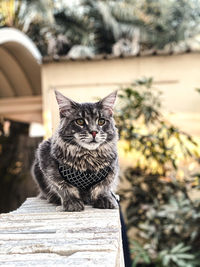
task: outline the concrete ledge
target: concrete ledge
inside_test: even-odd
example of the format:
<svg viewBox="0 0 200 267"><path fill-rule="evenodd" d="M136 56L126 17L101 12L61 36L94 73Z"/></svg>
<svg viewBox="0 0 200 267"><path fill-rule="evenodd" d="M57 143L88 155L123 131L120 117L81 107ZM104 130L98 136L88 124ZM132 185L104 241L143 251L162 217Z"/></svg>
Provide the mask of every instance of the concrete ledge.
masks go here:
<svg viewBox="0 0 200 267"><path fill-rule="evenodd" d="M19 209L10 213L0 215L0 265L5 266L70 266L74 267L78 266L85 267L123 267L124 265L121 236L121 228L119 216L119 210L105 210L97 209L87 206L83 212L57 212L55 206L37 198L28 198Z"/></svg>

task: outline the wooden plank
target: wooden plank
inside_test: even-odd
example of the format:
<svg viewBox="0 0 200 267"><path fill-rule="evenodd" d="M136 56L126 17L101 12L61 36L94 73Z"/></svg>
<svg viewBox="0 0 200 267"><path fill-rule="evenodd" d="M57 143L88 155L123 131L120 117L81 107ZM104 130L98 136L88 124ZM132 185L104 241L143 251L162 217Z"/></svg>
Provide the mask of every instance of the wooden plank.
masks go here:
<svg viewBox="0 0 200 267"><path fill-rule="evenodd" d="M41 96L32 96L30 97L24 97L6 98L1 98L0 101L0 114L11 113L17 112L34 111L41 111L42 109L42 100Z"/></svg>
<svg viewBox="0 0 200 267"><path fill-rule="evenodd" d="M37 122L42 123L42 97L40 96L28 96L30 97L25 97L5 98L1 98L0 101L0 116L2 116L6 118L20 121L29 122L29 123L33 122Z"/></svg>

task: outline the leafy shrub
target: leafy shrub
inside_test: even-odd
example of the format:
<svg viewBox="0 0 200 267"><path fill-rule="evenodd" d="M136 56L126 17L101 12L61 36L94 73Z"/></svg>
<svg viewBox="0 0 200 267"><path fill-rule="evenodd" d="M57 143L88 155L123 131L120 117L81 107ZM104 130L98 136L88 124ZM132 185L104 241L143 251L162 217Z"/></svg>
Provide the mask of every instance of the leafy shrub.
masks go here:
<svg viewBox="0 0 200 267"><path fill-rule="evenodd" d="M196 143L191 136L185 133L164 119L160 111L161 105L160 97L162 92L153 87L153 82L152 78L146 79L136 80L130 87L121 90L121 94L119 94L121 101L121 106L117 113L116 119L121 139L126 141L127 146L127 150L136 153L136 151L140 151L140 156L136 163L137 167L141 168L149 172L156 172L162 175L165 175L168 169L176 168L179 161L178 155L183 158L190 157L197 152L195 149ZM154 165L156 170L153 171L152 165Z"/></svg>
<svg viewBox="0 0 200 267"><path fill-rule="evenodd" d="M197 154L197 145L191 136L181 131L176 127L172 125L164 119L160 111L161 104L159 91L153 87L153 79L143 79L135 82L131 87L120 90L121 106L117 113L116 118L121 139L125 142L127 151L132 152L133 160L132 166L126 169L122 177L129 185L127 188L119 190L120 197L126 204L125 217L126 215L128 230L135 229L136 234L135 236L136 240L132 241L132 250L134 261L132 266L137 266L138 262L142 266L171 266L169 267L182 266L199 266L200 258L200 231L199 227L200 219L200 200L196 201L192 201L188 194L188 188L190 188L190 179L186 182L177 180L173 173L178 167L179 157L195 157ZM140 156L136 159L134 155L139 153Z"/></svg>
<svg viewBox="0 0 200 267"><path fill-rule="evenodd" d="M192 202L188 195L185 184L169 178L166 179L162 178L158 175L144 175L141 170L130 168L125 171L125 177L130 183L130 189L122 190L120 193L122 200L128 200L128 204L126 210L127 223L128 229L135 227L137 228L137 236L143 245L148 256L153 261L158 261L165 262L165 258L170 259L170 265L160 265L163 266L188 266L186 265L172 265L181 257L187 264L192 258L196 259L200 245L200 231L199 227L200 219L200 201ZM187 255L190 254L190 256L179 256L180 252L177 248L174 252L173 248L174 248L181 243L183 243L184 247L187 247ZM134 252L134 256L138 259L138 254ZM133 243L133 250L138 247ZM165 255L171 255L172 252L173 257L167 256ZM191 266L198 266L193 263ZM177 252L177 259L176 257L175 252Z"/></svg>

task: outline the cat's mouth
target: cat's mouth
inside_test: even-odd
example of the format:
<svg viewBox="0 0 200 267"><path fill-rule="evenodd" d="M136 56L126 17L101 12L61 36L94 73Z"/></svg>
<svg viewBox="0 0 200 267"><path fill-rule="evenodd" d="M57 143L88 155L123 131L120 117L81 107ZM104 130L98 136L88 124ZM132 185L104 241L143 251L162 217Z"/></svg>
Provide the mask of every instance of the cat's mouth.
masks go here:
<svg viewBox="0 0 200 267"><path fill-rule="evenodd" d="M93 138L90 136L87 137L83 136L85 137L80 136L77 134L75 134L75 138L78 145L89 150L93 150L97 149L103 142L103 139L98 136L93 137Z"/></svg>
<svg viewBox="0 0 200 267"><path fill-rule="evenodd" d="M89 139L91 140L78 141L77 143L82 147L90 150L94 150L98 148L100 144L100 142L98 140L94 139L93 140Z"/></svg>
<svg viewBox="0 0 200 267"><path fill-rule="evenodd" d="M94 138L91 142L90 140L90 143L98 143Z"/></svg>

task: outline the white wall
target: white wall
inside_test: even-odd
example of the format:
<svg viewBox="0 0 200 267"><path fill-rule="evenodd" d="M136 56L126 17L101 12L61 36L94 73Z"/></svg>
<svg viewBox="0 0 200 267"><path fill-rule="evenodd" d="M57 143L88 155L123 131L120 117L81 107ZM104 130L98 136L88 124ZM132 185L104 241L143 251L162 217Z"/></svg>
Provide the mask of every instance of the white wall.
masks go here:
<svg viewBox="0 0 200 267"><path fill-rule="evenodd" d="M143 77L153 77L155 82L155 86L163 92L163 111L167 114L169 119L184 130L193 135L200 136L200 109L200 95L194 89L200 86L200 54L196 53L191 53L182 55L164 56L134 57L130 58L105 60L75 61L68 61L44 63L42 67L42 86L44 102L44 118L47 135L50 135L52 129L54 130L58 122L58 115L57 106L54 95L53 89L57 89L68 97L80 102L91 101L95 101L98 97L102 97L123 85L128 84L137 79Z"/></svg>

